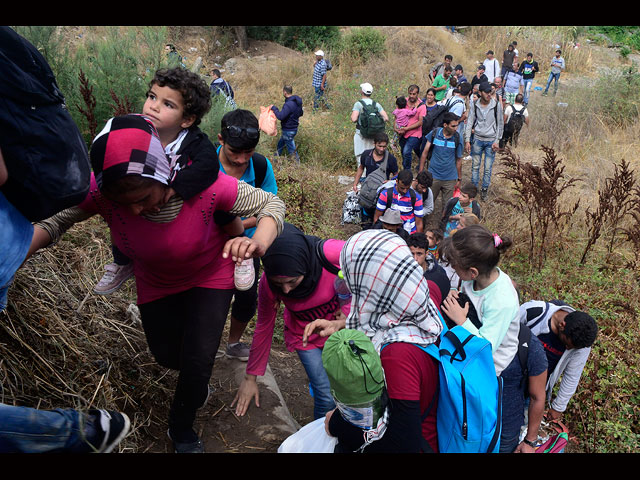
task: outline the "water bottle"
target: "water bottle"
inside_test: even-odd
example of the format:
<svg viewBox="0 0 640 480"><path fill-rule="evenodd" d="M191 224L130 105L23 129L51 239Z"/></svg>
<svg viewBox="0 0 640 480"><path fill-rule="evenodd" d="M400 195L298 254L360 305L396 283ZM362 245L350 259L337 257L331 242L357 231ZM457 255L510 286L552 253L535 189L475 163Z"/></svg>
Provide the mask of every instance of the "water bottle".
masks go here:
<svg viewBox="0 0 640 480"><path fill-rule="evenodd" d="M339 302L341 307L351 302L351 293L345 281L341 270L339 272L334 282L334 288L338 297Z"/></svg>

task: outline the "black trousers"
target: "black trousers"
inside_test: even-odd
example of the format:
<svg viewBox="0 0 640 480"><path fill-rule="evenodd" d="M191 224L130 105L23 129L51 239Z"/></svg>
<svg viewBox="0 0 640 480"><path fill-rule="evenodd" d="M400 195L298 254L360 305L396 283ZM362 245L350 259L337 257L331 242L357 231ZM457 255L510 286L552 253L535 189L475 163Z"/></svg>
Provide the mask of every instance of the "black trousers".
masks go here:
<svg viewBox="0 0 640 480"><path fill-rule="evenodd" d="M197 287L166 297L139 306L143 327L151 353L161 366L180 371L169 415L169 425L173 438L192 432L196 412L204 403L208 394L208 387L216 354L219 346L223 329L229 310L233 289L223 290Z"/></svg>

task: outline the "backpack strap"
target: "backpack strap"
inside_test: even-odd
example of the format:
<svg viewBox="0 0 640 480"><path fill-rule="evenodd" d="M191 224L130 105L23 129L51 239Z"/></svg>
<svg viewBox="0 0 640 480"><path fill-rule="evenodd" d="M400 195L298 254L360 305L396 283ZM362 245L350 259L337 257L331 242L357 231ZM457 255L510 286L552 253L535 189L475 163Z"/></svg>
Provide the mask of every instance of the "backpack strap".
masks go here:
<svg viewBox="0 0 640 480"><path fill-rule="evenodd" d="M545 318L550 307L550 303L549 302L545 302L545 306L542 312L529 326L529 328L533 328L537 325Z"/></svg>
<svg viewBox="0 0 640 480"><path fill-rule="evenodd" d="M521 323L518 336L518 347L517 354L522 371L523 375L521 379L520 387L522 388L528 380L529 375L528 366L528 359L529 345L531 338L532 333L529 327Z"/></svg>
<svg viewBox="0 0 640 480"><path fill-rule="evenodd" d="M341 270L328 260L324 252L324 246L326 239L316 243L316 252L321 262L324 269L335 275Z"/></svg>
<svg viewBox="0 0 640 480"><path fill-rule="evenodd" d="M263 155L254 152L252 156L253 165L254 169L255 181L255 187L260 189L266 177L267 169L267 159Z"/></svg>

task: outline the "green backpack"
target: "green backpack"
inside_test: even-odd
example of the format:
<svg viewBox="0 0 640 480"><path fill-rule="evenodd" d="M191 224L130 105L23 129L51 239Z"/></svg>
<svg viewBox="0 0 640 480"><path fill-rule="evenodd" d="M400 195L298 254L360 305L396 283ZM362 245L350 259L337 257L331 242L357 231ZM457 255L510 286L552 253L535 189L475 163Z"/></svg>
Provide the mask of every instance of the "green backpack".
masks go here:
<svg viewBox="0 0 640 480"><path fill-rule="evenodd" d="M363 108L358 118L357 127L363 137L369 139L374 137L379 132L384 131L385 123L377 108L377 103L373 99L371 104L368 104L361 99L360 102Z"/></svg>

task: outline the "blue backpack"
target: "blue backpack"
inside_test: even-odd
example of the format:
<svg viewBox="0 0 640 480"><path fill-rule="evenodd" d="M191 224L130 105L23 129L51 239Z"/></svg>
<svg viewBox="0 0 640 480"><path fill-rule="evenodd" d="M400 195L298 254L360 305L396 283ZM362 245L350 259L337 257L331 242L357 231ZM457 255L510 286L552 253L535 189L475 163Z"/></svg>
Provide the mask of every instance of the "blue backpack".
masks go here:
<svg viewBox="0 0 640 480"><path fill-rule="evenodd" d="M459 325L449 330L446 325L440 337L440 345L417 346L439 361L439 377L437 413L438 446L440 453L498 453L502 421L502 379L496 376L490 342L469 332ZM427 417L433 405L433 401L423 415L423 419Z"/></svg>

